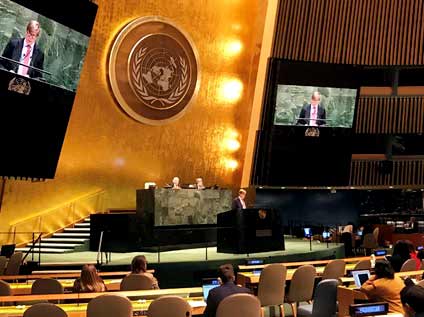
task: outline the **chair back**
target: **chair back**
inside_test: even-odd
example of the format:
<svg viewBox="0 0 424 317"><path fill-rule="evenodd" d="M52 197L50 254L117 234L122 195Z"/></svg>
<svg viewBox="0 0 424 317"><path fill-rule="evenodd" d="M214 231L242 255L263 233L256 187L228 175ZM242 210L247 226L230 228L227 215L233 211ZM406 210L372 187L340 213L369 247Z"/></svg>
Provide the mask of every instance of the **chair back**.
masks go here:
<svg viewBox="0 0 424 317"><path fill-rule="evenodd" d="M378 247L378 244L376 239L373 233L368 233L364 235L363 244L362 243L362 248L367 249L374 249Z"/></svg>
<svg viewBox="0 0 424 317"><path fill-rule="evenodd" d="M369 260L362 260L358 262L355 266L353 270L367 270L371 269L371 261Z"/></svg>
<svg viewBox="0 0 424 317"><path fill-rule="evenodd" d="M292 277L290 286L289 291L287 295L287 302L299 302L312 300L315 281L316 274L316 270L314 266L310 265L305 265L296 269Z"/></svg>
<svg viewBox="0 0 424 317"><path fill-rule="evenodd" d="M258 289L258 298L262 306L281 305L284 301L284 295L287 269L284 265L280 264L270 264L265 266L261 273L259 280Z"/></svg>
<svg viewBox="0 0 424 317"><path fill-rule="evenodd" d="M87 317L133 317L133 312L132 305L128 298L122 296L116 295L108 295L102 295L95 298L90 301L87 306Z"/></svg>
<svg viewBox="0 0 424 317"><path fill-rule="evenodd" d="M120 290L122 291L143 290L148 290L152 289L152 285L153 285L151 278L145 275L140 274L129 274L122 279L120 286Z"/></svg>
<svg viewBox="0 0 424 317"><path fill-rule="evenodd" d="M0 275L3 275L4 274L7 262L7 258L4 256L0 256Z"/></svg>
<svg viewBox="0 0 424 317"><path fill-rule="evenodd" d="M147 313L147 317L169 317L171 311L173 316L178 317L192 317L192 309L188 302L182 298L178 296L163 296L156 299L149 305Z"/></svg>
<svg viewBox="0 0 424 317"><path fill-rule="evenodd" d="M24 312L23 317L66 317L68 316L66 312L61 308L53 304L49 303L39 303L31 306Z"/></svg>
<svg viewBox="0 0 424 317"><path fill-rule="evenodd" d="M375 238L375 240L377 243L378 246L379 232L379 227L377 227L373 230L373 234Z"/></svg>
<svg viewBox="0 0 424 317"><path fill-rule="evenodd" d="M229 296L225 298L219 303L216 314L216 317L261 317L261 303L258 298L252 295L244 293L237 293Z"/></svg>
<svg viewBox="0 0 424 317"><path fill-rule="evenodd" d="M2 280L0 280L0 296L11 296L12 294L12 292L9 284L6 282Z"/></svg>
<svg viewBox="0 0 424 317"><path fill-rule="evenodd" d="M31 288L31 294L35 295L42 294L60 294L64 293L64 291L63 287L60 282L54 279L48 278L42 278L44 279L39 279L35 280Z"/></svg>
<svg viewBox="0 0 424 317"><path fill-rule="evenodd" d="M339 284L338 280L334 279L329 279L320 282L317 286L315 293L312 311L312 317L326 317L335 316L337 308L337 288Z"/></svg>
<svg viewBox="0 0 424 317"><path fill-rule="evenodd" d="M338 259L330 261L325 268L322 276L322 280L331 279L336 279L336 280L344 276L345 274L345 268L346 264L344 260L339 259Z"/></svg>
<svg viewBox="0 0 424 317"><path fill-rule="evenodd" d="M6 269L4 275L19 275L20 265L21 267L21 262L23 257L23 253L21 252L15 252L10 258Z"/></svg>
<svg viewBox="0 0 424 317"><path fill-rule="evenodd" d="M400 270L400 272L416 271L416 260L414 259L408 259L408 260L404 262Z"/></svg>

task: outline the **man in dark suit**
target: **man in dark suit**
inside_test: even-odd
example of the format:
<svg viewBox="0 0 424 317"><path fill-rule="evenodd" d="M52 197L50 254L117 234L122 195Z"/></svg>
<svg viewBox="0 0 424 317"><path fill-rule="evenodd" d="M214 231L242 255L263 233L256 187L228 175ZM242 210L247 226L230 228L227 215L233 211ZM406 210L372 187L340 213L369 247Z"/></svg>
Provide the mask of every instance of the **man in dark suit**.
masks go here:
<svg viewBox="0 0 424 317"><path fill-rule="evenodd" d="M232 203L232 210L239 210L246 209L246 205L244 200L247 192L243 189L240 189L238 193L238 197L235 198Z"/></svg>
<svg viewBox="0 0 424 317"><path fill-rule="evenodd" d="M218 275L221 281L221 286L217 287L210 290L207 300L207 305L204 312L204 317L215 317L218 306L221 301L225 298L233 294L242 293L246 293L251 294L250 290L246 288L237 286L234 282L235 280L235 276L233 266L230 264L225 264L220 266L218 271Z"/></svg>
<svg viewBox="0 0 424 317"><path fill-rule="evenodd" d="M326 124L326 112L324 108L320 103L320 93L316 91L312 94L310 104L303 106L298 119L297 124L299 125L320 126Z"/></svg>
<svg viewBox="0 0 424 317"><path fill-rule="evenodd" d="M3 67L4 68L24 76L32 77L33 78L42 77L42 73L34 69L23 66L27 65L35 67L39 69L43 69L44 58L44 54L35 41L39 36L41 31L39 22L35 21L30 21L27 26L25 38L17 39L11 39L4 50L2 56L19 62L25 65L21 65L9 61L1 60L0 62Z"/></svg>

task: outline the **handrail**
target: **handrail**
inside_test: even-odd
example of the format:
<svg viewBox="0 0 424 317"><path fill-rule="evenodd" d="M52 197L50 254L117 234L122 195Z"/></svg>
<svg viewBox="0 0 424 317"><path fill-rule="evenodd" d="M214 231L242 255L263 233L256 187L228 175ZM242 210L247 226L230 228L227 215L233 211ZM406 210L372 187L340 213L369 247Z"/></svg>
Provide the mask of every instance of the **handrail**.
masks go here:
<svg viewBox="0 0 424 317"><path fill-rule="evenodd" d="M32 245L28 251L26 253L22 259L21 263L24 263L25 260L31 251L35 248L35 245L38 241L39 243L39 251L38 262L40 265L41 261L41 246L40 246L42 235L44 233L39 233L39 236L34 241L34 232L33 234L33 238ZM32 251L32 260L34 260L34 254Z"/></svg>

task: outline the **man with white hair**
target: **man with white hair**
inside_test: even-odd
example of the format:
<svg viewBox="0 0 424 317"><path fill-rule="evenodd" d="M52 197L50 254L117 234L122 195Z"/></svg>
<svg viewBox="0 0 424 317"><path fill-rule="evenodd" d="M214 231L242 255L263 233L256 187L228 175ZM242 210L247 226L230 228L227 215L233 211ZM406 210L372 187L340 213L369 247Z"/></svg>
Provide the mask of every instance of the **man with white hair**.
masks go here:
<svg viewBox="0 0 424 317"><path fill-rule="evenodd" d="M321 94L317 91L312 93L310 104L305 105L302 109L299 116L297 123L299 125L320 126L326 124L326 112L324 108L320 103L321 99Z"/></svg>

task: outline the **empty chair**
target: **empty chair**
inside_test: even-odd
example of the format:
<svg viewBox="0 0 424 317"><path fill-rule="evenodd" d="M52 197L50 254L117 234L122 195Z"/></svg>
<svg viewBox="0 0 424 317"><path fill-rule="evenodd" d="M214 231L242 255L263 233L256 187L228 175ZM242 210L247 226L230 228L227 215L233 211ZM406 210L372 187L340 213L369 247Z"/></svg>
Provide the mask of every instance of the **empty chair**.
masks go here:
<svg viewBox="0 0 424 317"><path fill-rule="evenodd" d="M364 235L363 243L361 246L365 251L366 256L371 250L378 248L378 244L374 234L372 233L368 233Z"/></svg>
<svg viewBox="0 0 424 317"><path fill-rule="evenodd" d="M122 296L116 295L102 295L93 299L88 303L87 308L87 317L133 317L133 312L132 305L128 298Z"/></svg>
<svg viewBox="0 0 424 317"><path fill-rule="evenodd" d="M415 259L408 259L408 260L404 262L400 270L400 272L403 272L414 271L418 268L416 268L417 263Z"/></svg>
<svg viewBox="0 0 424 317"><path fill-rule="evenodd" d="M20 269L21 263L23 256L22 252L15 252L10 258L6 269L4 274L7 275L19 275L19 271Z"/></svg>
<svg viewBox="0 0 424 317"><path fill-rule="evenodd" d="M333 260L328 263L325 268L322 276L322 280L331 279L338 279L344 276L345 274L345 268L346 264L343 260L337 259L339 260Z"/></svg>
<svg viewBox="0 0 424 317"><path fill-rule="evenodd" d="M3 275L4 274L7 262L7 258L4 256L0 256L0 275Z"/></svg>
<svg viewBox="0 0 424 317"><path fill-rule="evenodd" d="M62 294L64 291L63 287L60 282L54 279L48 278L42 279L36 279L31 288L31 294L35 295L42 294Z"/></svg>
<svg viewBox="0 0 424 317"><path fill-rule="evenodd" d="M132 274L125 276L122 280L120 286L121 291L142 290L149 290L153 288L152 279L145 275L137 274Z"/></svg>
<svg viewBox="0 0 424 317"><path fill-rule="evenodd" d="M316 270L314 266L310 265L305 265L298 268L294 273L292 277L290 287L285 301L290 304L292 309L293 315L295 317L297 316L297 308L299 302L308 301L312 300L315 281L316 274Z"/></svg>
<svg viewBox="0 0 424 317"><path fill-rule="evenodd" d="M216 317L261 317L261 304L259 300L255 296L248 294L240 293L231 295L223 299L218 306L217 310Z"/></svg>
<svg viewBox="0 0 424 317"><path fill-rule="evenodd" d="M165 296L158 298L153 301L148 308L147 317L166 317L170 316L171 311L173 317L189 317L192 315L192 311L191 307L186 300L178 296Z"/></svg>
<svg viewBox="0 0 424 317"><path fill-rule="evenodd" d="M53 304L49 303L39 303L31 306L24 312L23 317L66 317L68 316L66 312L61 308Z"/></svg>
<svg viewBox="0 0 424 317"><path fill-rule="evenodd" d="M259 280L258 289L258 298L262 306L271 306L275 305L280 307L281 316L285 315L283 307L284 299L285 285L287 272L287 268L283 265L279 264L271 264L266 266L265 266L261 273Z"/></svg>
<svg viewBox="0 0 424 317"><path fill-rule="evenodd" d="M12 292L9 283L6 282L2 280L0 280L0 296L11 296L12 294Z"/></svg>
<svg viewBox="0 0 424 317"><path fill-rule="evenodd" d="M303 305L299 306L298 311L298 317L310 316L315 317L331 317L336 316L337 304L337 294L338 280L332 279L328 279L320 282L317 286L314 297L313 304L311 305Z"/></svg>
<svg viewBox="0 0 424 317"><path fill-rule="evenodd" d="M369 260L362 260L356 264L353 270L367 270L371 269L371 261Z"/></svg>

